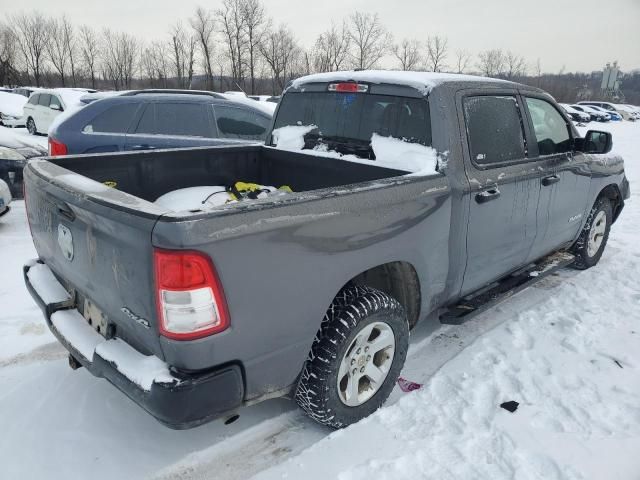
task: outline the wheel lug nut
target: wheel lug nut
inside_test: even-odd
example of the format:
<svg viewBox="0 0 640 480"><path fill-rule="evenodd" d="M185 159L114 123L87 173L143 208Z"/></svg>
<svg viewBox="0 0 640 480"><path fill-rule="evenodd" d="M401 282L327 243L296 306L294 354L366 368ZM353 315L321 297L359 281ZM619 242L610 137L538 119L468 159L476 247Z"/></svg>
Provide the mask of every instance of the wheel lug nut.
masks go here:
<svg viewBox="0 0 640 480"><path fill-rule="evenodd" d="M353 372L351 372L355 375L357 373L357 369L353 369Z"/></svg>
<svg viewBox="0 0 640 480"><path fill-rule="evenodd" d="M351 359L351 365L354 365L356 361L355 359Z"/></svg>
<svg viewBox="0 0 640 480"><path fill-rule="evenodd" d="M369 346L365 347L365 352L368 352L369 351L369 347L367 347Z"/></svg>
<svg viewBox="0 0 640 480"><path fill-rule="evenodd" d="M359 347L356 352L358 354L362 353L361 352L361 350Z"/></svg>
<svg viewBox="0 0 640 480"><path fill-rule="evenodd" d="M364 373L365 368L363 366L360 370L361 373Z"/></svg>
<svg viewBox="0 0 640 480"><path fill-rule="evenodd" d="M371 356L369 354L367 357L367 361L370 361L371 360Z"/></svg>

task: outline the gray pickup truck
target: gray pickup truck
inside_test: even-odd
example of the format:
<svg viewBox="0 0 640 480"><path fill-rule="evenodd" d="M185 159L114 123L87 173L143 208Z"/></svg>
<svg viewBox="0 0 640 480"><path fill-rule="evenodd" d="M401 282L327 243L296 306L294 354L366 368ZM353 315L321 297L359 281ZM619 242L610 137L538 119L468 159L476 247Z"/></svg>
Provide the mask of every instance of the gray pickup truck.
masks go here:
<svg viewBox="0 0 640 480"><path fill-rule="evenodd" d="M407 353L410 330L420 321L435 329L441 324L459 324L560 267L590 268L600 259L610 231L630 193L622 159L611 153L612 135L591 130L582 139L553 99L539 89L503 81L455 75L364 71L312 75L294 81L284 92L266 145L196 148L175 150L52 157L30 161L25 170L26 211L39 258L24 265L25 284L44 312L49 327L68 350L72 368L85 367L96 376L107 379L164 424L174 428L190 428L267 398L290 395L316 422L335 427L346 426L372 413L384 403L398 379ZM162 195L178 189L210 185L233 185L238 181L291 188L292 192L179 211L153 203Z"/></svg>

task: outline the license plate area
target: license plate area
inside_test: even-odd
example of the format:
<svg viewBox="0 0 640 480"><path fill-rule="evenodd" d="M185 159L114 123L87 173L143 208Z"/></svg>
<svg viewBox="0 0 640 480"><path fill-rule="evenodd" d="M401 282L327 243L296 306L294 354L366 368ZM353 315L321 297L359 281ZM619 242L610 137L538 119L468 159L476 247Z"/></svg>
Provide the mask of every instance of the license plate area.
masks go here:
<svg viewBox="0 0 640 480"><path fill-rule="evenodd" d="M101 335L107 339L110 338L109 330L109 323L107 318L100 310L97 306L88 299L84 298L81 303L82 307L82 314L90 326Z"/></svg>

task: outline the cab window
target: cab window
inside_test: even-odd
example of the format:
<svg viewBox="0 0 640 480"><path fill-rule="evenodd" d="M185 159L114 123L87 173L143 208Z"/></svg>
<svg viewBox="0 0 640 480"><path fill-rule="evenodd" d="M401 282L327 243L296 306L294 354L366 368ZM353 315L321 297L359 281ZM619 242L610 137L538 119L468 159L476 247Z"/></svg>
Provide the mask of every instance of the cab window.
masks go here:
<svg viewBox="0 0 640 480"><path fill-rule="evenodd" d="M538 152L540 156L550 155L567 152L571 150L571 138L568 125L564 118L556 109L552 104L542 99L527 97L526 101L533 125L534 133L538 148Z"/></svg>
<svg viewBox="0 0 640 480"><path fill-rule="evenodd" d="M516 97L508 95L501 96L482 95L466 97L463 103L469 147L472 161L478 166L488 166L521 160L525 159L525 142L520 111Z"/></svg>

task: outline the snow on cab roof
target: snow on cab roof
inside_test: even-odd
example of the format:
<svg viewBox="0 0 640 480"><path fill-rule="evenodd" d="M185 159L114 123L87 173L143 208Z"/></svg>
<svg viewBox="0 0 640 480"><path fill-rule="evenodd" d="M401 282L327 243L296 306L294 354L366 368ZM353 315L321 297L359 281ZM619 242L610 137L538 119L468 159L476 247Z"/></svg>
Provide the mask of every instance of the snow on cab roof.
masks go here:
<svg viewBox="0 0 640 480"><path fill-rule="evenodd" d="M428 72L398 71L374 70L363 70L361 71L348 71L332 72L313 74L299 78L293 81L292 86L298 88L306 84L327 82L334 81L347 81L352 80L358 82L367 82L377 84L391 84L408 86L416 89L425 94L429 93L434 87L447 82L462 82L466 81L475 82L488 82L511 83L503 80L471 75Z"/></svg>

